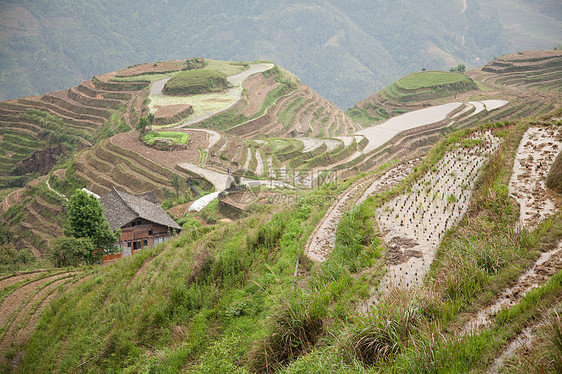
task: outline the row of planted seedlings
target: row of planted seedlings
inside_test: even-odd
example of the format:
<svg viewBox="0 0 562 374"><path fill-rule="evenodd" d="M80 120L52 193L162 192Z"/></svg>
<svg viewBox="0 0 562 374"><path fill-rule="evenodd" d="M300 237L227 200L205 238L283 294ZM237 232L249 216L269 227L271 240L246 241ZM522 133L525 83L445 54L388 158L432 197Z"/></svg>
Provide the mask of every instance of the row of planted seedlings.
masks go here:
<svg viewBox="0 0 562 374"><path fill-rule="evenodd" d="M497 150L500 140L489 131L483 132L477 131L471 136L451 145L441 160L422 177L411 185L405 193L388 202L377 211L379 227L386 233L385 240L393 243L396 254L402 259L389 266L385 287L399 287L420 284L431 265L437 247L445 232L458 222L468 207L473 188L481 168L487 160L487 156Z"/></svg>

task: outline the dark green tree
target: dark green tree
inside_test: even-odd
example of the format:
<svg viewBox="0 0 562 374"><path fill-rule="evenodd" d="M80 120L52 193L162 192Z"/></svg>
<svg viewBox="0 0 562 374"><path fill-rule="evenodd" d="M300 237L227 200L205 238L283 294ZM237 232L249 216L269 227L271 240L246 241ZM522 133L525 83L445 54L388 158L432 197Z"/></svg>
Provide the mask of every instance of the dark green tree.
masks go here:
<svg viewBox="0 0 562 374"><path fill-rule="evenodd" d="M84 262L89 263L99 262L99 258L102 254L102 251L97 251L92 242L89 238L79 238L62 236L53 239L51 242L49 247L48 256L54 266L58 267L73 266L78 266Z"/></svg>
<svg viewBox="0 0 562 374"><path fill-rule="evenodd" d="M13 236L13 234L7 226L7 222L0 222L0 246L3 245L9 244L12 240Z"/></svg>
<svg viewBox="0 0 562 374"><path fill-rule="evenodd" d="M453 72L464 73L466 70L466 66L464 64L460 64L455 67L449 69L451 70L449 71Z"/></svg>
<svg viewBox="0 0 562 374"><path fill-rule="evenodd" d="M91 253L91 256L87 256L86 260L88 263L99 261L103 252L99 249L106 248L110 248L118 239L120 233L115 233L110 229L109 224L103 214L103 207L95 197L86 193L85 191L77 189L70 199L68 210L68 220L64 228L64 235L77 238L88 238L92 243L97 254Z"/></svg>
<svg viewBox="0 0 562 374"><path fill-rule="evenodd" d="M172 178L170 182L172 186L175 189L176 197L179 193L179 191L182 185L182 181L180 177L176 174L173 174Z"/></svg>
<svg viewBox="0 0 562 374"><path fill-rule="evenodd" d="M141 116L143 117L140 117L139 121L136 127L136 128L139 132L141 136L144 136L148 130L148 129L151 124L149 118L145 116Z"/></svg>

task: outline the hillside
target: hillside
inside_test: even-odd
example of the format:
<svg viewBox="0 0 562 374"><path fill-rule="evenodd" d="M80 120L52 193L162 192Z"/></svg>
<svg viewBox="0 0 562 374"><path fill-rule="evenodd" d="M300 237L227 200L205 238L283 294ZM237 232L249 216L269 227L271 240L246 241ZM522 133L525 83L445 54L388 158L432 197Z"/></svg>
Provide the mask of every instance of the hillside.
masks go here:
<svg viewBox="0 0 562 374"><path fill-rule="evenodd" d="M280 2L271 0L236 4L226 0L215 1L211 10L200 2L191 0L162 6L149 1L59 1L55 2L23 0L19 1L5 1L0 9L1 51L0 100L40 94L73 86L95 75L119 69L130 64L178 59L188 56L204 56L221 60L242 61L267 60L276 62L290 70L321 95L342 108L347 108L402 76L419 69L442 70L461 63L474 67L510 50L532 48L517 42L510 46L506 33L513 24L527 24L527 17L520 17L503 28L496 14L509 7L494 0L495 9L483 8L491 2L481 0L465 2L459 1L354 1L328 0ZM558 45L542 34L534 19L532 27L540 32L532 39L544 44L533 48L553 48ZM553 35L560 35L560 26L555 23L551 27Z"/></svg>
<svg viewBox="0 0 562 374"><path fill-rule="evenodd" d="M0 299L2 370L8 372L226 372L290 373L303 372L431 372L469 370L483 373L494 367L506 373L515 361L523 372L555 372L557 354L548 343L561 323L554 312L562 309L561 196L557 191L562 143L558 51L529 51L499 57L483 67L463 73L425 71L406 75L376 94L360 102L346 114L280 66L268 62L234 63L201 58L134 65L114 72L97 75L68 90L1 102L0 154L12 164L3 169L2 208ZM102 196L114 187L132 194L154 190L162 205L185 228L180 236L169 242L102 266L15 273L23 269L51 267L47 254L50 240L61 235L67 197L82 186ZM227 80L228 86L214 92L165 95L164 85L190 67L210 69ZM153 122L143 138L135 128L158 111L171 114L168 123ZM510 346L527 338L527 351L513 350Z"/></svg>
<svg viewBox="0 0 562 374"><path fill-rule="evenodd" d="M559 95L562 91L562 74L560 73L562 62L562 51L542 51L538 53L535 51L526 51L507 55L495 59L484 66L480 69L474 72L475 77L485 83L497 86L530 91L530 90Z"/></svg>
<svg viewBox="0 0 562 374"><path fill-rule="evenodd" d="M338 160L357 148L356 143L350 144L353 149L334 139L327 141L329 146L313 147L300 160L292 161L302 154L284 148L287 154L276 157L274 152L267 150L260 159L260 144L251 140L262 136L325 137L343 135L361 128L347 117L341 110L298 81L296 77L285 70L271 64L262 65L266 71L255 73L249 65L208 60L206 69L228 78L232 87L209 93L198 92L179 95L167 95L161 91L165 80L183 73L189 61L139 65L94 77L69 90L48 93L40 97L28 97L0 103L2 121L0 149L4 162L1 170L2 210L16 236L16 248L29 248L39 257L45 252L51 238L61 234L60 225L65 216L60 208L50 208L64 203L64 195L69 196L75 187L85 187L101 196L115 186L126 192L139 193L154 189L161 200L169 198L173 189L171 181L174 177L198 179L202 188L213 188L198 175L178 166L181 162L216 169L223 173L228 168L235 170L244 168L249 174L266 178L270 173L267 164L278 169L282 164L294 163L283 168L286 175L304 164L306 160L324 154L338 154ZM166 118L163 135L171 127L183 126L178 130L190 139L182 149L165 150L139 142L138 133L129 131L149 111L155 113L156 122L162 123L162 112L173 112ZM190 110L174 110L179 106ZM35 181L21 190L31 180Z"/></svg>
<svg viewBox="0 0 562 374"><path fill-rule="evenodd" d="M452 134L432 150L415 172L392 190L378 194L345 214L337 229L335 247L322 263L314 263L301 252L309 235L329 206L330 197L338 194L354 181L349 180L337 189L319 188L291 206L275 205L233 223L208 226L186 232L177 241L95 270L87 280L48 307L21 359L18 371L75 370L83 361L88 372L126 371L211 372L341 372L445 370L468 369L484 373L526 326L534 337L550 330L538 324L560 305L562 290L560 279L560 212L517 237L512 230L519 217L506 192L517 147L530 124L506 121ZM421 255L404 240L397 246L388 246L372 227L383 227L384 217L375 212L415 195L407 192L436 179L432 173L448 173L463 171L463 165L452 164L460 153L474 154L474 150L486 147L490 141L490 160L462 176L471 180L472 199L457 195L458 202L439 195L437 199L455 219L441 241L419 287L378 288L387 282L384 269L388 260L397 267L413 264ZM522 360L520 369L548 364L549 345L533 345L531 353L536 361ZM509 292L512 303L498 314L487 312L487 305L504 301L503 293ZM545 117L546 128L559 132L559 127ZM466 328L482 311L483 323ZM22 357L21 351L15 348L8 357ZM293 276L297 257L300 261L296 280ZM537 269L536 275L529 276L525 271ZM466 215L456 215L458 210L467 211ZM434 188L444 188L452 180Z"/></svg>

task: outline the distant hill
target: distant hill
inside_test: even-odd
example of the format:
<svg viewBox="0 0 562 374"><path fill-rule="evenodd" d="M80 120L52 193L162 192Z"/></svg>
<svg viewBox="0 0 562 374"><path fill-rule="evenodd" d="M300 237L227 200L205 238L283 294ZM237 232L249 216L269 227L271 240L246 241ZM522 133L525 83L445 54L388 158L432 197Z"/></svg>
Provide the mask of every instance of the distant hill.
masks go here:
<svg viewBox="0 0 562 374"><path fill-rule="evenodd" d="M211 3L196 1L168 2L165 6L148 0L115 2L107 0L47 1L2 1L0 9L0 100L40 94L73 86L92 76L133 64L151 61L181 59L198 56L234 61L270 60L283 65L321 95L342 108L348 108L359 100L386 86L399 77L421 69L442 70L463 63L472 68L508 51L509 45L494 10L480 8L481 1L408 1L404 0L356 1L339 0L234 2L218 0Z"/></svg>

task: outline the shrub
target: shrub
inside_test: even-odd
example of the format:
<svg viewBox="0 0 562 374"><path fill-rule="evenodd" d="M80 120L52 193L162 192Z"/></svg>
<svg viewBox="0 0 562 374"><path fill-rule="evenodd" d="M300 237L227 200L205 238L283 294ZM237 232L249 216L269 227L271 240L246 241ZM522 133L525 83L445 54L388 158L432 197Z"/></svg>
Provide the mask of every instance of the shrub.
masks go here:
<svg viewBox="0 0 562 374"><path fill-rule="evenodd" d="M95 250L94 246L90 239L86 238L77 238L64 236L55 238L52 240L48 251L48 256L54 266L58 267L73 266L77 266L84 263L85 259L91 257Z"/></svg>
<svg viewBox="0 0 562 374"><path fill-rule="evenodd" d="M288 364L311 349L323 331L323 324L322 319L325 313L325 309L314 302L310 296L299 291L283 299L279 299L267 322L268 328L266 336L255 342L249 353L248 359L250 367L253 371L261 373L271 373Z"/></svg>
<svg viewBox="0 0 562 374"><path fill-rule="evenodd" d="M393 356L399 353L409 340L433 313L439 304L437 296L428 290L404 290L394 289L368 316L359 318L349 332L346 341L345 353L350 356L351 361L357 360L366 365L371 365L389 360Z"/></svg>

